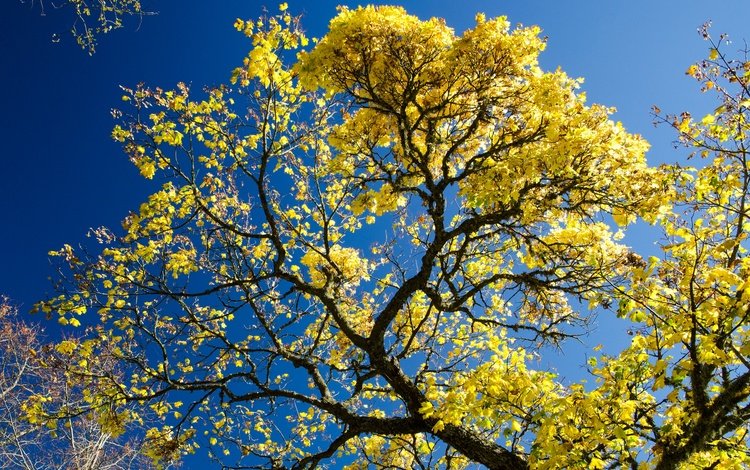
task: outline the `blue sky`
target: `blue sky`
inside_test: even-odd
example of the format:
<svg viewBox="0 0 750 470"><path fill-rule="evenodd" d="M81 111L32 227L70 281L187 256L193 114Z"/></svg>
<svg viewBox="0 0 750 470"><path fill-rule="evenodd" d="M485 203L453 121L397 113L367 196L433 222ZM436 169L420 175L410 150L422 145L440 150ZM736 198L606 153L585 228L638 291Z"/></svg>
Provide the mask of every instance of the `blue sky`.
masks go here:
<svg viewBox="0 0 750 470"><path fill-rule="evenodd" d="M97 53L92 58L78 48L67 33L72 20L69 10L52 8L47 1L46 16L40 16L39 2L8 0L0 3L0 105L0 130L4 180L0 187L0 212L3 218L0 233L0 292L10 297L25 310L51 289L48 277L53 275L45 253L64 244L83 240L89 227L116 226L129 210L136 208L154 186L143 180L109 136L112 125L109 110L121 104L118 85L133 86L139 82L169 88L183 80L195 88L223 82L250 46L247 40L231 28L235 17L254 18L262 14L262 3L248 0L148 0L143 4L160 14L129 22L125 28L101 38ZM672 150L673 135L667 128L653 128L649 112L652 103L667 111L690 110L698 116L713 104L683 72L692 61L702 58L707 48L695 30L704 21L712 19L714 33L728 32L737 49L750 34L743 26L750 14L750 1L728 0L713 3L685 1L544 1L416 0L401 2L409 11L422 17L441 16L459 33L470 26L478 10L490 16L507 15L512 23L539 24L550 40L541 61L547 70L561 66L569 75L584 77L589 101L618 107L617 117L630 131L643 134L653 144L649 159L655 163L681 159L685 152ZM339 2L326 0L313 3L290 2L290 11L304 14L304 24L309 34L320 37ZM51 40L53 33L62 37L57 44Z"/></svg>

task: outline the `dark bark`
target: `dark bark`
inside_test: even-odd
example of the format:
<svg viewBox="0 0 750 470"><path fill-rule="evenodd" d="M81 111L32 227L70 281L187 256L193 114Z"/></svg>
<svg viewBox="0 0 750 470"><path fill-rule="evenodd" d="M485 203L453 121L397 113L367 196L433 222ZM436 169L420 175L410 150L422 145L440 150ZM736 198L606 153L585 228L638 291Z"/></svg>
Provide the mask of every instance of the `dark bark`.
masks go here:
<svg viewBox="0 0 750 470"><path fill-rule="evenodd" d="M665 449L659 462L655 470L674 470L682 463L688 460L692 454L707 449L710 442L719 437L727 431L724 426L726 422L732 420L732 413L740 402L748 397L746 389L750 381L750 373L745 373L731 382L719 396L714 399L711 405L707 407L700 417L688 431L688 439L679 444L673 446L668 443L662 443L662 447Z"/></svg>
<svg viewBox="0 0 750 470"><path fill-rule="evenodd" d="M465 428L451 425L447 425L442 431L435 433L438 437L471 460L486 466L489 470L524 470L529 468L528 462L520 456L512 452L493 442L483 438L475 433Z"/></svg>

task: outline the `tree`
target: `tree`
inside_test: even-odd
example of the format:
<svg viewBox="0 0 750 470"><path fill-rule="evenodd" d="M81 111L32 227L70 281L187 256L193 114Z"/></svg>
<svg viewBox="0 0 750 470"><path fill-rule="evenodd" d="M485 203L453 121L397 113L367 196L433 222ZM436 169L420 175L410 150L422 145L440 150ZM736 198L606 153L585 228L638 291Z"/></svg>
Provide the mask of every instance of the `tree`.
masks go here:
<svg viewBox="0 0 750 470"><path fill-rule="evenodd" d="M80 410L83 399L79 389L65 377L65 341L57 346L57 350L42 342L39 329L20 321L15 310L4 297L0 303L0 467L5 468L20 468L30 470L69 468L85 470L152 468L147 459L140 454L140 446L137 440L116 437L99 423L95 414L78 416L66 414L66 410ZM56 410L55 414L42 414L43 410Z"/></svg>
<svg viewBox="0 0 750 470"><path fill-rule="evenodd" d="M52 4L52 8L61 8L70 9L75 12L75 20L71 28L71 32L79 46L91 55L96 49L97 37L122 27L124 18L131 16L137 16L142 19L142 17L154 13L144 10L140 0L65 0L58 4ZM30 1L32 6L38 2L42 16L46 14L47 7L44 0L19 0L23 3ZM59 40L55 34L52 40Z"/></svg>
<svg viewBox="0 0 750 470"><path fill-rule="evenodd" d="M731 62L714 47L708 60L690 71L725 97L721 108L698 124L685 117L672 121L688 144L716 159L702 170L648 167L644 155L648 144L610 119L611 108L586 104L577 79L539 69L537 59L545 44L536 27L511 27L507 19L477 17L476 26L459 37L439 19L421 21L397 7L342 8L324 37L312 47L284 3L278 15L234 25L252 40L252 50L226 83L194 98L186 84L169 91L141 87L126 90L123 99L132 105L112 132L145 178L159 178L161 187L124 220L122 234L103 228L93 232L102 246L97 252L67 246L54 253L67 273L58 296L38 305L64 324L97 323L86 348L71 348L69 354L86 360L69 372L96 382L98 405L140 403L164 418L163 426L149 429L149 454L156 460L205 449L229 468L309 468L333 462L351 468L462 468L478 463L493 469L552 468L738 468L748 463L746 427L750 375L744 289L747 99L746 62ZM582 335L595 313L621 316L632 334L629 346L614 356L591 352L587 381L560 378L546 366L550 350ZM643 259L621 243L621 227L639 218L661 225L669 239L662 258ZM95 372L100 357L119 362L129 373L120 376ZM722 75L742 90L735 96L717 85ZM137 410L114 417L137 420Z"/></svg>
<svg viewBox="0 0 750 470"><path fill-rule="evenodd" d="M730 43L723 34L717 42L710 36L707 23L699 30L710 46L708 58L691 66L686 73L700 82L702 92L716 92L720 102L717 108L696 122L687 111L678 116L665 116L656 108L657 121L669 124L677 130L682 143L707 162L697 169L672 167L676 179L673 208L662 221L666 240L663 260L652 260L648 269L635 274L632 291L626 292L619 308L643 327L641 353L650 357L646 372L657 378L642 382L656 391L666 390L654 403L659 420L649 425L659 460L656 469L671 469L689 461L694 468L740 468L748 465L748 419L750 415L750 349L747 282L750 266L747 256L748 204L750 141L750 92L748 77L750 66L747 49L735 60L724 50Z"/></svg>

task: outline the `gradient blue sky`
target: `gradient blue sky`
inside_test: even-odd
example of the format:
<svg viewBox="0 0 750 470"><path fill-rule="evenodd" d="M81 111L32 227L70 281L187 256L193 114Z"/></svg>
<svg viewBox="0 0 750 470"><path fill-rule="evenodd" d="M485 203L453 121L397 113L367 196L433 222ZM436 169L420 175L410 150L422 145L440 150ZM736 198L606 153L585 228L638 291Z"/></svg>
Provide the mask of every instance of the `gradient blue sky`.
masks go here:
<svg viewBox="0 0 750 470"><path fill-rule="evenodd" d="M235 17L252 18L261 15L263 2L247 0L147 0L143 3L160 14L129 22L125 28L101 38L98 53L91 57L76 47L67 32L72 20L69 9L54 9L47 0L46 16L40 16L39 0L5 0L0 3L0 134L3 181L0 187L0 292L12 298L25 311L51 287L47 278L53 274L46 255L48 250L82 240L90 226L117 226L130 209L135 209L154 185L144 181L109 136L112 122L108 111L121 103L119 85L132 86L140 82L167 88L182 80L196 87L222 82L248 49L248 41L231 27ZM680 159L685 152L672 150L672 133L666 128L653 129L649 112L652 103L675 113L687 109L699 114L713 105L683 73L690 63L705 56L706 46L695 31L706 20L713 19L714 33L728 32L739 49L744 37L749 38L750 1L740 0L709 2L677 1L535 1L426 0L401 2L408 10L422 17L441 16L459 32L470 26L478 10L490 16L507 15L512 23L539 24L550 41L541 61L548 70L560 66L570 75L584 77L589 100L619 108L616 116L631 131L645 135L653 144L649 159L655 163ZM290 11L304 14L304 24L310 35L322 35L339 2L326 0L315 2L290 2ZM50 37L57 32L62 41L54 43Z"/></svg>

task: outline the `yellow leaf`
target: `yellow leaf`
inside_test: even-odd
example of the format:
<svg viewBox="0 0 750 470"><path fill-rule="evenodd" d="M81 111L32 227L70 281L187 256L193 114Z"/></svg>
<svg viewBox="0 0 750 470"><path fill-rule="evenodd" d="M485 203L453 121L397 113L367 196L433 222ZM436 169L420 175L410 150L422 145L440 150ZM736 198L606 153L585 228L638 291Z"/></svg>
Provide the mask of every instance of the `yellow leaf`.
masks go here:
<svg viewBox="0 0 750 470"><path fill-rule="evenodd" d="M64 340L55 346L55 350L63 354L69 355L77 348L77 344L75 342L68 340Z"/></svg>

